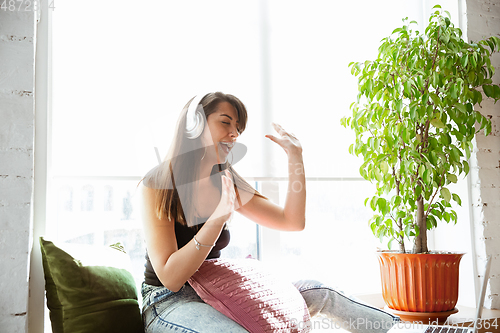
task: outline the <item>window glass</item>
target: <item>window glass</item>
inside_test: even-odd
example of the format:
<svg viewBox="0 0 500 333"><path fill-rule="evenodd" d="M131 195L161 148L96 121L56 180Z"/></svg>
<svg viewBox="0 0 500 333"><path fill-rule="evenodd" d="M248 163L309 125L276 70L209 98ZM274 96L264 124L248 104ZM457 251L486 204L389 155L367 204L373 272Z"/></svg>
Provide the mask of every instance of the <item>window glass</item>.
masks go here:
<svg viewBox="0 0 500 333"><path fill-rule="evenodd" d="M108 0L93 6L84 6L76 1L60 2L53 17L53 89L54 97L52 116L52 169L54 175L135 176L143 175L157 163L154 147L157 146L162 158L166 155L180 111L195 94L218 90L236 95L247 105L250 116L248 129L240 141L248 146L257 146L262 140L260 133L260 71L258 1L155 1L142 4L131 1ZM259 166L257 158L247 158L247 170L254 170ZM252 149L252 154L258 154L258 149Z"/></svg>
<svg viewBox="0 0 500 333"><path fill-rule="evenodd" d="M47 235L60 241L104 245L122 241L131 257L138 286L142 281L145 250L137 202L136 186L141 177L158 163L154 148L158 148L161 159L166 155L180 111L195 94L218 90L236 95L246 104L249 115L247 129L238 140L248 147L248 154L234 167L242 176L264 181L288 175L286 155L281 148L263 136L275 132L267 121L276 121L298 136L303 146L306 177L321 179L307 183L307 229L299 233L281 233L277 242L280 256L277 266L294 279L312 278L358 292L375 292L379 291L378 266L374 251L380 244L372 235L367 222L372 213L363 204L364 199L373 193L373 186L359 178L360 160L348 154L348 147L354 140L352 133L340 126L340 117L350 114L349 105L356 100L357 84L348 67L349 62L375 59L379 41L403 23L401 19L407 16L423 25L435 1L407 0L360 1L302 0L242 1L220 0L150 1L145 3L110 0L88 6L72 1L59 2L52 18L53 60L53 106L51 116L51 161ZM229 226L232 240L222 256L235 258L260 256L257 225L236 213ZM451 12L453 21L458 27L458 6L455 0L442 0L441 5ZM287 182L279 181L280 204L285 202ZM362 285L352 285L355 276L369 276Z"/></svg>
<svg viewBox="0 0 500 333"><path fill-rule="evenodd" d="M372 234L368 224L368 220L372 214L371 209L363 206L364 197L373 191L373 186L368 182L361 180L357 181L312 181L307 183L306 227L302 232L289 232L280 234L280 248L281 260L276 263L285 274L295 280L306 279L315 279L332 286L337 286L347 292L349 290L354 293L369 293L378 292L380 288L378 264L375 253L378 247L382 246ZM281 203L285 201L288 183L279 181L279 199ZM359 276L363 276L363 284L359 284Z"/></svg>
<svg viewBox="0 0 500 333"><path fill-rule="evenodd" d="M352 75L348 66L349 62L362 62L376 59L381 39L389 36L394 29L403 25L402 19L406 17L417 22L422 26L427 20L435 1L425 1L425 8L421 0L400 1L396 0L368 1L331 1L327 0L303 1L274 0L269 3L271 58L270 64L272 119L294 133L301 141L304 148L307 176L312 177L359 177L358 169L361 164L360 159L348 154L348 148L355 140L353 133L340 125L340 118L351 114L349 106L356 101L357 91L357 78ZM273 146L273 153L266 166L272 169L272 175L286 176L286 156L280 153L278 147ZM458 27L458 7L456 1L438 1L441 5L451 13L454 24Z"/></svg>

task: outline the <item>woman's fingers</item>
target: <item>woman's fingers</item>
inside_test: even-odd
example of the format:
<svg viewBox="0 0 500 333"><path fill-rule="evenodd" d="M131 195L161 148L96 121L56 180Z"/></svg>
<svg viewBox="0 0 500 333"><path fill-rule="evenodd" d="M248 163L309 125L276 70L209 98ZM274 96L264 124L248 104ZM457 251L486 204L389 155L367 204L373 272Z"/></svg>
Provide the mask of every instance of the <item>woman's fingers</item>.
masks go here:
<svg viewBox="0 0 500 333"><path fill-rule="evenodd" d="M279 144L280 144L279 139L272 135L268 135L264 136L266 137Z"/></svg>
<svg viewBox="0 0 500 333"><path fill-rule="evenodd" d="M280 138L276 137L272 135L267 135L265 136L274 142L280 145L287 153L294 152L301 152L302 148L300 143L293 133L289 133L280 125L272 122L272 125L276 131L280 134Z"/></svg>
<svg viewBox="0 0 500 333"><path fill-rule="evenodd" d="M230 188L231 188L233 184L232 179L230 172L226 169L225 171L225 175L222 175L222 178L225 179L226 183L226 185Z"/></svg>
<svg viewBox="0 0 500 333"><path fill-rule="evenodd" d="M273 122L272 125L276 131L281 134L280 131L283 130L281 126L280 125Z"/></svg>
<svg viewBox="0 0 500 333"><path fill-rule="evenodd" d="M227 219L230 220L233 213L235 209L235 197L236 197L234 189L233 183L230 176L223 176L225 183L225 199L223 198L220 199L225 201L225 212L227 215ZM226 174L229 175L229 173L226 169Z"/></svg>
<svg viewBox="0 0 500 333"><path fill-rule="evenodd" d="M212 215L213 219L221 219L221 222L225 223L229 221L231 218L235 208L235 193L233 183L230 177L227 176L231 174L229 172L225 172L221 176L221 182L222 184L220 201L216 209Z"/></svg>
<svg viewBox="0 0 500 333"><path fill-rule="evenodd" d="M293 133L287 132L281 125L274 123L272 123L275 129L282 137L285 136L289 136L295 138L296 138L295 134Z"/></svg>
<svg viewBox="0 0 500 333"><path fill-rule="evenodd" d="M282 126L276 123L272 123L273 126L275 130L279 133L281 137L283 137L289 134Z"/></svg>
<svg viewBox="0 0 500 333"><path fill-rule="evenodd" d="M234 205L234 203L235 193L233 183L230 174L228 170L225 170L226 175L222 175L223 185L223 193L226 194L230 204Z"/></svg>

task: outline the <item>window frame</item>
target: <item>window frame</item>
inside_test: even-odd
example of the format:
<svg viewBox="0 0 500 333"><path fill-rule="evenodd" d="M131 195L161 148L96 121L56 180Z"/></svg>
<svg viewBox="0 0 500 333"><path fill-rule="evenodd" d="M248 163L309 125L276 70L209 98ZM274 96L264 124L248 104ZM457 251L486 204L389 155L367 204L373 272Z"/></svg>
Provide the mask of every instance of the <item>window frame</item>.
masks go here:
<svg viewBox="0 0 500 333"><path fill-rule="evenodd" d="M44 333L45 311L45 289L40 249L38 245L38 239L46 233L48 214L47 208L53 199L48 195L50 191L51 159L52 100L52 13L47 2L40 2L40 14L37 21L35 89L35 127L36 131L35 142L34 194L33 215L33 242L31 250L30 274L29 279L30 290L28 320L28 329L30 333ZM262 41L262 48L263 62L262 73L263 111L262 124L267 127L272 119L270 97L270 84L268 78L270 69L269 15L265 1L261 0L260 34ZM256 234L258 258L262 260L271 260L279 256L280 242L280 232L258 226ZM250 177L246 180L258 183L258 190L276 203L280 204L276 189L277 181L288 180L284 178L258 177ZM466 36L466 25L465 0L459 0L459 17L460 27ZM348 178L336 177L306 177L307 182L322 181L362 180L361 177ZM475 241L473 223L471 218L470 232L471 246L471 253L473 257L473 271L477 274L475 248ZM471 183L469 175L467 181L468 197L466 201L471 207ZM272 152L270 148L264 147L263 151L264 157L269 157ZM432 232L429 238L431 248L436 237ZM428 11L423 7L422 13L426 15ZM73 208L79 203L73 201ZM140 177L124 177L136 179ZM472 217L472 209L468 212Z"/></svg>
<svg viewBox="0 0 500 333"><path fill-rule="evenodd" d="M33 217L32 244L30 244L31 254L29 276L28 329L29 333L44 333L45 311L46 307L45 296L45 283L42 264L41 251L39 244L39 237L43 236L46 230L47 206L50 199L48 195L50 185L47 181L50 173L50 152L52 101L52 48L52 10L49 10L49 4L45 1L40 1L37 8L35 29L36 33L35 80L35 116L34 169Z"/></svg>

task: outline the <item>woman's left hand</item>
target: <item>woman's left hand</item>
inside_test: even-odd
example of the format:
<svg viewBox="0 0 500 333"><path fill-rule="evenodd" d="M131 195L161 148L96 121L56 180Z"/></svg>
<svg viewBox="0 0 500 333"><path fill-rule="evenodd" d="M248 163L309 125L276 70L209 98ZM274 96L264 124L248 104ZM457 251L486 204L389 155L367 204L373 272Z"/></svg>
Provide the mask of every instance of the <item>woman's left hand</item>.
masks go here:
<svg viewBox="0 0 500 333"><path fill-rule="evenodd" d="M286 131L281 125L272 122L273 128L280 134L280 139L272 135L266 135L266 137L275 142L283 148L288 155L293 154L302 154L302 147L299 141L294 134Z"/></svg>

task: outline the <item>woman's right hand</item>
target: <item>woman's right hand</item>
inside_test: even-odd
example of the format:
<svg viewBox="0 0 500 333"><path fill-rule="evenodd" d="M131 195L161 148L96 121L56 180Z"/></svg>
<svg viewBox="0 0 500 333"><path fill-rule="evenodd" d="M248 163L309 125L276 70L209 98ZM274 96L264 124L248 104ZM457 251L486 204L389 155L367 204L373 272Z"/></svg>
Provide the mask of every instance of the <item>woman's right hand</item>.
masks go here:
<svg viewBox="0 0 500 333"><path fill-rule="evenodd" d="M208 220L218 224L223 224L230 221L235 209L235 202L236 196L233 183L230 172L226 168L225 173L226 174L221 176L222 185L221 194L221 198L219 203L214 212Z"/></svg>

